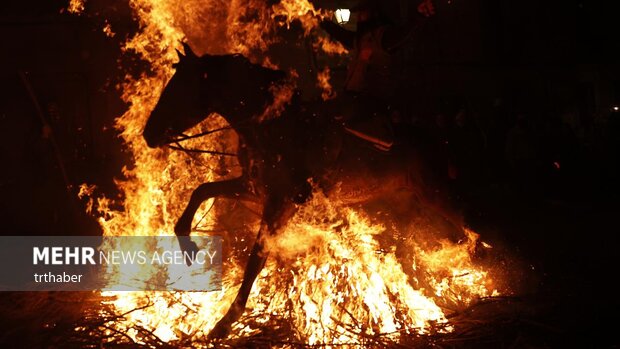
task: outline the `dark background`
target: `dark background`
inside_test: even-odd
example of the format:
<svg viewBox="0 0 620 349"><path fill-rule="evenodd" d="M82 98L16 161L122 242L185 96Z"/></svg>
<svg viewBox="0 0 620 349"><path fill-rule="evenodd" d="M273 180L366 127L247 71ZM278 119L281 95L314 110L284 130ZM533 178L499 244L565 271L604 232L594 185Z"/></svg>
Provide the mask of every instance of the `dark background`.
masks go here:
<svg viewBox="0 0 620 349"><path fill-rule="evenodd" d="M618 151L620 114L613 112L613 106L620 105L620 46L619 12L606 1L560 1L456 0L437 3L437 13L397 55L402 71L400 99L405 116L399 126L407 137L415 137L416 132L445 134L446 139L470 153L447 148L446 159L459 174L454 178L444 174L451 183L451 197L465 211L467 222L493 243L501 246L526 264L527 296L546 307L536 315L537 321L554 330L545 332L534 326L531 332L532 345L555 347L579 345L605 346L618 345L612 320L620 311L614 283L617 276ZM125 108L116 88L126 70L133 68L120 53L120 43L136 29L126 1L89 1L85 16L64 14L65 1L25 1L0 3L0 207L0 219L3 235L95 235L101 233L75 197L76 187L85 182L97 184L102 191L114 196L113 178L118 176L126 158L112 125ZM401 23L414 14L416 2L396 1L383 3L393 20ZM22 72L31 86L52 129L57 152L47 134L19 72ZM323 63L331 65L336 81L344 74L345 64L323 58ZM457 128L455 118L460 109L467 115L467 132ZM321 7L348 7L355 2L315 1ZM282 61L308 62L305 54L278 57ZM117 35L109 39L101 30L107 19ZM514 162L513 148L525 150L527 160ZM318 93L309 91L307 99ZM439 127L438 118L446 121Z"/></svg>

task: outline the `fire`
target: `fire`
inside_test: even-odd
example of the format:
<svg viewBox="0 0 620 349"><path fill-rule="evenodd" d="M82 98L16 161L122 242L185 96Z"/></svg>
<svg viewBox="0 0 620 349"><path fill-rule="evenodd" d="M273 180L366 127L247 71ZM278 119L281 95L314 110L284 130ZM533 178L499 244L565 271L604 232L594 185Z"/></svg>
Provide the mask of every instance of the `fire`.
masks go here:
<svg viewBox="0 0 620 349"><path fill-rule="evenodd" d="M336 93L333 88L330 82L330 71L329 67L325 67L323 70L318 73L317 78L317 86L322 90L321 96L323 100L328 100L332 99L336 97Z"/></svg>
<svg viewBox="0 0 620 349"><path fill-rule="evenodd" d="M297 73L294 70L288 73L292 79L289 79L283 84L270 87L270 91L274 97L274 98L271 104L265 108L264 112L257 118L260 122L278 117L290 103L291 100L295 92L296 85L294 79L298 77Z"/></svg>
<svg viewBox="0 0 620 349"><path fill-rule="evenodd" d="M103 31L105 35L109 37L113 37L116 35L114 31L112 29L111 25L108 23L106 23L103 28Z"/></svg>
<svg viewBox="0 0 620 349"><path fill-rule="evenodd" d="M415 240L415 226L408 227L409 253L399 257L393 247L379 242L387 223L374 222L364 211L347 206L336 197L328 197L317 191L310 202L301 207L281 235L268 241L274 252L254 286L244 316L234 325L232 338L241 338L257 333L261 325L285 318L295 340L311 344L360 344L363 338L381 334L394 341L409 333L421 334L450 330L446 308L464 307L479 298L496 294L490 274L474 264L471 258L471 246L476 243L473 231L467 244L456 244L445 241L431 249ZM127 76L121 88L129 108L115 123L134 164L123 169L124 178L116 181L123 194L120 202L103 197L93 199L93 186L83 186L80 194L91 198L88 209L100 213L99 222L106 236L133 235L171 235L175 223L194 188L204 182L239 176L240 169L236 159L205 154L188 154L167 149L148 149L142 137L143 127L163 88L174 72L172 65L177 59L176 49L182 50L180 42L186 38L204 51L215 53L242 53L263 64L270 64L263 54L275 40L274 17L283 15L288 22L299 19L307 36L318 23L316 16L325 16L304 0L286 0L268 9L263 1L207 1L131 0L130 4L139 20L140 31L127 42L124 49L139 54L151 67L150 71L138 77ZM243 272L240 259L232 255L227 262L222 291L205 293L179 292L103 292L112 299L105 303L123 316L105 323L110 339L143 341L145 330L163 342L189 340L199 342L223 315L234 298ZM230 131L222 131L205 137L189 139L183 143L189 148L232 151L236 146L236 135ZM196 214L194 234L217 223L219 210L210 199ZM221 117L214 115L191 131L195 133L227 126ZM344 51L321 43L328 53ZM329 70L320 75L328 83ZM279 98L280 107L289 99ZM247 220L256 229L256 221ZM277 98L283 91L274 91Z"/></svg>
<svg viewBox="0 0 620 349"><path fill-rule="evenodd" d="M432 324L443 324L447 322L444 314L431 298L425 296L422 291L413 288L396 255L392 251L384 252L375 237L385 232L385 227L372 222L367 216L317 192L311 202L307 203L292 220L284 232L270 241L274 250L278 251L278 257L289 266L292 277L286 299L298 305L292 315L298 329L307 336L309 344L331 343L335 344L356 343L361 335L388 335L395 339L402 333L426 333ZM261 288L261 283L269 279L263 279L256 285Z"/></svg>
<svg viewBox="0 0 620 349"><path fill-rule="evenodd" d="M318 18L324 18L329 14L316 10L310 2L303 0L284 0L273 6L274 16L283 16L286 20L288 26L292 21L296 20L300 21L304 30L304 35L308 36L313 29L318 26Z"/></svg>
<svg viewBox="0 0 620 349"><path fill-rule="evenodd" d="M348 54L348 50L344 46L338 42L331 41L325 36L319 36L316 41L313 45L316 50L321 50L326 53L332 55L344 55Z"/></svg>
<svg viewBox="0 0 620 349"><path fill-rule="evenodd" d="M85 0L70 0L69 5L67 9L68 12L77 15L79 15L84 11L85 7Z"/></svg>
<svg viewBox="0 0 620 349"><path fill-rule="evenodd" d="M467 241L465 245L456 245L446 240L441 240L439 248L430 251L417 247L416 251L420 261L414 264L414 270L422 269L427 275L429 284L437 297L441 297L453 304L464 303L469 303L480 297L498 296L499 292L493 287L493 282L486 271L475 267L471 261L471 257L478 243L479 235L470 230L465 229ZM482 241L482 247L488 249L493 248Z"/></svg>

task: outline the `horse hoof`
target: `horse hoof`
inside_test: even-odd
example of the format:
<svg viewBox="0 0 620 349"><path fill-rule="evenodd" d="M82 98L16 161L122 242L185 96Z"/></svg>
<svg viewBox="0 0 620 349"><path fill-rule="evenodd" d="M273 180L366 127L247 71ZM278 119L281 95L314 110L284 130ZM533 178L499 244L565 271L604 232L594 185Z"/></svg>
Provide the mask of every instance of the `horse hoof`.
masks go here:
<svg viewBox="0 0 620 349"><path fill-rule="evenodd" d="M199 251L197 244L191 240L190 236L177 236L178 240L181 250L183 253L185 261L188 266L191 266L195 257Z"/></svg>

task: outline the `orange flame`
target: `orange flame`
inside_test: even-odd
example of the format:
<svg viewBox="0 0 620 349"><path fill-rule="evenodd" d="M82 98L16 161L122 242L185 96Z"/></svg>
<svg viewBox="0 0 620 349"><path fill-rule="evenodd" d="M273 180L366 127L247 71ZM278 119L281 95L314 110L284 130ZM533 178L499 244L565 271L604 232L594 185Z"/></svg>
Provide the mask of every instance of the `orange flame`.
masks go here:
<svg viewBox="0 0 620 349"><path fill-rule="evenodd" d="M331 41L329 38L323 35L318 37L316 42L313 45L315 49L320 50L330 55L344 55L348 54L348 50L344 46L338 42Z"/></svg>
<svg viewBox="0 0 620 349"><path fill-rule="evenodd" d="M114 31L112 29L111 25L108 23L107 22L103 28L103 30L104 34L108 37L113 37L116 35Z"/></svg>
<svg viewBox="0 0 620 349"><path fill-rule="evenodd" d="M268 241L277 257L269 261L253 287L244 318L234 326L233 336L247 336L259 330L243 320L252 317L255 323L267 323L276 316L289 318L299 338L309 344L332 343L358 343L363 334L385 334L394 339L406 333L428 333L436 323L449 328L443 305L466 305L478 297L496 294L488 272L474 266L467 245L443 242L438 249L425 249L414 244L411 248L416 260L403 260L389 247L382 246L377 239L386 229L382 224L375 223L362 211L349 207L336 198L328 198L318 192L295 215L281 235ZM88 209L100 212L99 222L106 236L131 235L172 235L173 227L193 189L202 183L240 175L237 160L204 154L190 155L165 149L149 149L142 138L142 129L163 88L174 72L171 65L178 59L175 50L185 38L196 43L200 51L214 53L242 53L263 64L270 64L264 53L276 39L272 23L275 16L285 16L287 21L300 20L306 35L318 24L316 16L323 16L307 0L284 0L270 9L261 1L211 1L131 0L130 4L139 21L140 31L126 43L124 49L137 53L151 66L151 72L138 77L127 76L122 86L123 98L130 107L116 122L116 126L133 160L132 166L123 169L124 179L115 181L123 194L121 203L105 198L92 199L93 186L83 186L80 195L91 197ZM125 334L135 342L141 342L134 325L143 326L164 342L188 338L202 338L225 312L236 294L242 273L239 261L231 257L227 262L222 291L205 293L181 292L105 292L113 297L112 306L125 316L105 325ZM187 147L236 151L237 136L231 131L215 134L206 139L197 138L188 140ZM195 225L208 226L217 224L218 210L209 210L214 201L209 199L196 214ZM197 133L227 125L222 117L213 115L189 132ZM281 109L289 98L279 90L274 91ZM414 271L424 271L415 277L406 272L411 265ZM257 221L248 219L248 224L255 232ZM322 75L327 83L329 73L327 69ZM415 287L416 281L430 288ZM114 204L122 204L122 209L113 209ZM156 273L151 269L140 273Z"/></svg>
<svg viewBox="0 0 620 349"><path fill-rule="evenodd" d="M330 71L329 67L325 67L324 69L317 74L317 86L322 90L321 96L324 101L332 99L336 97L336 92L334 91L330 82Z"/></svg>
<svg viewBox="0 0 620 349"><path fill-rule="evenodd" d="M69 3L69 7L68 5L67 11L72 14L78 15L82 14L85 8L85 0L70 0Z"/></svg>
<svg viewBox="0 0 620 349"><path fill-rule="evenodd" d="M278 117L290 103L295 91L295 81L290 79L283 84L271 86L269 89L272 94L274 98L271 104L265 108L264 112L258 117L258 121L262 122L271 119ZM297 73L294 71L290 71L291 78L298 78Z"/></svg>

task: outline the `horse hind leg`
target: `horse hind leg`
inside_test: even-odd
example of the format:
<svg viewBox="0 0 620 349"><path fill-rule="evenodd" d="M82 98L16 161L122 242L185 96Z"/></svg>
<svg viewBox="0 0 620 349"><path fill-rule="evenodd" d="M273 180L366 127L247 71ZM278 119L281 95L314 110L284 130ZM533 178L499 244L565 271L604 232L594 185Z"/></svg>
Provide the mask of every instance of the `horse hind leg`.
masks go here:
<svg viewBox="0 0 620 349"><path fill-rule="evenodd" d="M254 282L265 264L268 257L268 253L263 242L261 240L264 232L261 227L244 272L242 283L233 302L224 316L219 320L215 326L209 333L209 338L214 339L221 339L227 337L231 330L232 324L238 320L244 312L246 304Z"/></svg>
<svg viewBox="0 0 620 349"><path fill-rule="evenodd" d="M250 257L246 266L242 282L235 299L225 315L215 326L209 334L209 338L216 339L221 338L225 338L230 332L232 324L238 320L245 310L246 304L253 285L260 272L262 271L269 255L269 251L263 239L265 234L275 234L293 215L296 211L296 207L291 201L280 199L267 200L263 214L263 221L252 250Z"/></svg>
<svg viewBox="0 0 620 349"><path fill-rule="evenodd" d="M203 183L194 190L188 203L184 211L176 223L174 230L176 235L180 237L185 236L189 236L191 231L191 224L195 214L198 209L203 202L211 198L216 197L243 198L254 199L248 189L247 184L243 178L239 177L234 179L215 182Z"/></svg>

